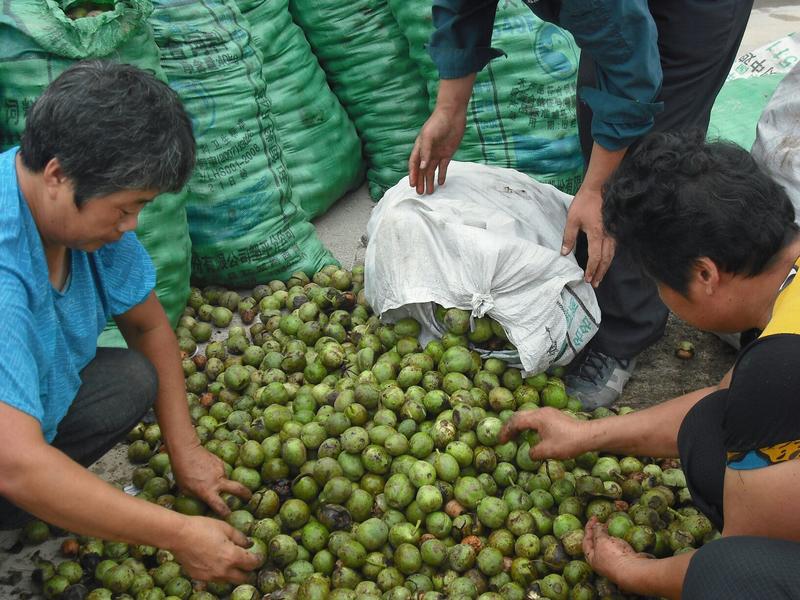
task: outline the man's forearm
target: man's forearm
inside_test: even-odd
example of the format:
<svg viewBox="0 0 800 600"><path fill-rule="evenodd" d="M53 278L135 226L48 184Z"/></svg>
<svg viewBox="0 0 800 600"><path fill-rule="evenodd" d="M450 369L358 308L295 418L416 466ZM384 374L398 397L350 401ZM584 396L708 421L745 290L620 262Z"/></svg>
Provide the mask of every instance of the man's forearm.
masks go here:
<svg viewBox="0 0 800 600"><path fill-rule="evenodd" d="M663 457L678 457L677 439L681 424L689 410L700 400L718 388L708 387L676 398L652 407L624 415L599 419L587 422L588 434L587 446L594 450L626 455Z"/></svg>
<svg viewBox="0 0 800 600"><path fill-rule="evenodd" d="M449 112L450 113L466 113L467 108L471 97L474 82L477 74L473 73L464 77L456 79L441 79L435 109Z"/></svg>
<svg viewBox="0 0 800 600"><path fill-rule="evenodd" d="M582 186L594 190L601 191L603 186L617 168L622 161L628 148L617 150L608 150L596 142L592 146L592 152Z"/></svg>
<svg viewBox="0 0 800 600"><path fill-rule="evenodd" d="M185 524L186 517L151 503L133 497L104 482L61 452L43 442L20 450L11 462L4 459L2 493L13 503L41 519L70 531L99 538L171 548L178 533Z"/></svg>
<svg viewBox="0 0 800 600"><path fill-rule="evenodd" d="M625 574L625 579L616 582L624 591L644 596L665 598L669 600L679 600L681 596L683 585L693 552L662 559L643 559L636 562L635 567Z"/></svg>
<svg viewBox="0 0 800 600"><path fill-rule="evenodd" d="M159 386L155 409L156 415L162 431L163 438L171 454L199 443L188 412L183 373L180 364L180 350L175 336L165 319L164 324L141 333L132 335L129 344L148 358L158 373Z"/></svg>

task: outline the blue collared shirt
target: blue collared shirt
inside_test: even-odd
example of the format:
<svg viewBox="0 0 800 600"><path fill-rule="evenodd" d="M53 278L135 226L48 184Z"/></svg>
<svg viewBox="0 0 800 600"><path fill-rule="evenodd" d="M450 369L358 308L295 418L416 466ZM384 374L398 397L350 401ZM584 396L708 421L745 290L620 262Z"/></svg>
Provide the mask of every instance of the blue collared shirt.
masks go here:
<svg viewBox="0 0 800 600"><path fill-rule="evenodd" d="M605 0L563 0L558 24L571 33L581 50L591 56L596 65L597 88L579 88L580 97L593 111L592 138L607 150L621 150L647 133L653 126L655 118L664 105L656 101L661 89L662 74L657 42L657 30L645 0L627 0L620 2ZM491 47L492 31L498 0L433 0L432 11L434 30L430 40L429 51L442 79L456 79L479 71L492 59L505 54L502 50Z"/></svg>
<svg viewBox="0 0 800 600"><path fill-rule="evenodd" d="M16 147L0 154L0 305L4 309L0 325L0 401L28 414L40 422L43 435L49 443L55 438L58 426L74 400L81 384L80 372L95 356L97 338L110 316L121 315L146 299L155 286L155 272L152 262L133 232L127 232L116 242L107 244L93 252L70 250L70 277L62 290L55 290L49 281L49 272L41 239L33 217L19 189L15 167Z"/></svg>

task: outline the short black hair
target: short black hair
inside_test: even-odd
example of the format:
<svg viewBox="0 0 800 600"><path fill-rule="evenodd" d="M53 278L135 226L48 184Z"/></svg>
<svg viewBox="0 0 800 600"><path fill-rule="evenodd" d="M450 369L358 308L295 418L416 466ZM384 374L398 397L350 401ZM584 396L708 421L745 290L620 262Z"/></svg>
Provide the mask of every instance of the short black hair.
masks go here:
<svg viewBox="0 0 800 600"><path fill-rule="evenodd" d="M761 170L747 151L732 143L721 141L707 141L702 131L649 134L623 162L608 182L603 193L603 218L605 229L621 247L627 248L649 276L686 296L692 264L701 257L709 257L724 271L749 277L761 273L798 232L793 205L782 187Z"/></svg>
<svg viewBox="0 0 800 600"><path fill-rule="evenodd" d="M41 172L51 159L57 158L65 174L74 183L76 204L80 206L88 199L120 191L137 189L175 192L183 188L195 165L195 143L190 120L175 92L151 74L133 66L109 61L89 60L79 62L67 69L49 85L28 111L19 152L25 167L34 172Z"/></svg>

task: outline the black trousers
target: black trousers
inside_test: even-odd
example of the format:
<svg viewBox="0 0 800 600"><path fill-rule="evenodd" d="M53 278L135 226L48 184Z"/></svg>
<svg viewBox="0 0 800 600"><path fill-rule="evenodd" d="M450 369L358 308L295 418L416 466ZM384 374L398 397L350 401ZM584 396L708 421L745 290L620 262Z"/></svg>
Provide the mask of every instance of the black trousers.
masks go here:
<svg viewBox="0 0 800 600"><path fill-rule="evenodd" d="M796 600L800 598L800 544L783 540L744 536L718 539L700 548L691 559L682 590L682 600Z"/></svg>
<svg viewBox="0 0 800 600"><path fill-rule="evenodd" d="M94 463L116 444L123 439L155 402L158 386L155 368L144 356L134 350L114 348L98 348L96 357L81 372L82 384L74 402L60 424L52 446L60 450L85 467ZM0 529L14 529L22 526L34 517L6 500L0 497Z"/></svg>
<svg viewBox="0 0 800 600"><path fill-rule="evenodd" d="M650 0L649 6L658 30L658 42L663 74L663 85L659 100L664 102L664 111L656 117L654 131L670 131L692 129L707 130L712 106L734 60L752 9L753 0ZM634 357L662 336L669 312L659 297L654 283L642 273L625 248L618 247L609 271L596 291L602 317L599 330L591 343L593 348L605 354L625 359ZM578 121L582 150L587 163L591 153L591 111L585 103L578 102ZM595 86L595 65L588 55L582 53L579 67L578 86ZM587 254L585 235L580 235L576 254L579 264L585 268Z"/></svg>
<svg viewBox="0 0 800 600"><path fill-rule="evenodd" d="M783 540L754 537L732 537L718 539L701 547L691 559L682 591L682 600L800 600L800 544ZM680 457L694 505L707 516L718 530L723 530L723 490L726 461L722 430L726 390L721 390L704 397L687 414L679 430L678 443Z"/></svg>

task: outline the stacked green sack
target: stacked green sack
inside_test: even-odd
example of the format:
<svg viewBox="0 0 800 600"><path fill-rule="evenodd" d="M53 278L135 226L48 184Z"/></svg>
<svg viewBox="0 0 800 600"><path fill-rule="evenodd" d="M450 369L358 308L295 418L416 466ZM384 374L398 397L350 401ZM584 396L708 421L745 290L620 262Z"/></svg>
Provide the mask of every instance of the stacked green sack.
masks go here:
<svg viewBox="0 0 800 600"><path fill-rule="evenodd" d="M800 54L800 34L794 33L774 41L759 48L745 53L738 57L716 99L711 112L708 134L710 138L720 138L734 142L749 151L755 141L757 125L762 113L774 91L789 71L796 63Z"/></svg>
<svg viewBox="0 0 800 600"><path fill-rule="evenodd" d="M293 198L289 178L273 120L262 74L262 57L253 43L248 24L234 0L156 0L151 21L161 56L161 64L173 89L178 93L191 117L198 146L197 166L187 186L190 196L187 211L192 247L192 278L199 284L217 283L232 286L250 286L259 282L285 278L297 271L312 273L335 261L319 241L304 211Z"/></svg>
<svg viewBox="0 0 800 600"><path fill-rule="evenodd" d="M150 0L119 0L105 12L96 16L72 19L66 15L58 3L50 1L4 3L0 23L0 103L3 108L0 124L3 150L17 145L24 129L27 110L49 83L76 61L89 58L102 58L135 65L166 81L159 64L159 56L147 18L152 10ZM186 216L186 192L176 194L163 194L142 210L136 232L155 264L157 275L156 292L174 327L189 295L190 262L190 244ZM124 345L122 338L114 326L101 336L100 345ZM64 4L71 15L82 14L81 2Z"/></svg>
<svg viewBox="0 0 800 600"><path fill-rule="evenodd" d="M508 55L494 59L477 76L469 106L465 135L455 159L517 169L542 182L550 184L567 193L574 194L582 181L583 163L577 131L575 96L579 50L569 33L536 17L523 0L506 0L498 4L491 45L502 50ZM438 92L439 75L426 47L432 32L431 0L389 0L392 11L409 44L410 54L427 83L432 111Z"/></svg>
<svg viewBox="0 0 800 600"><path fill-rule="evenodd" d="M324 213L340 197L361 183L364 173L360 141L354 126L336 97L330 89L325 76L302 31L292 20L288 8L288 0L238 0L240 9L248 20L255 44L261 52L263 60L262 72L271 106L271 113L277 129L285 163L289 174L293 197L312 218Z"/></svg>
<svg viewBox="0 0 800 600"><path fill-rule="evenodd" d="M393 17L386 0L353 0L346 2L335 0L290 0L289 7L294 20L300 25L327 75L332 88L354 122L363 143L367 162L370 194L375 200L407 174L407 162L418 132L429 114L426 88L408 54L408 46Z"/></svg>

